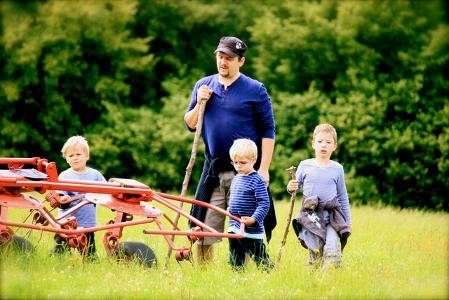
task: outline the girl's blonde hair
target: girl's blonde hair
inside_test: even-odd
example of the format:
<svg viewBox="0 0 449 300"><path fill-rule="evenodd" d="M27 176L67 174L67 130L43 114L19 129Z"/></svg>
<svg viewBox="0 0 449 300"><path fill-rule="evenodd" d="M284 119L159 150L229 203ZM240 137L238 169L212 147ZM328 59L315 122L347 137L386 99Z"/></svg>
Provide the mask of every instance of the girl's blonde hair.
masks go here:
<svg viewBox="0 0 449 300"><path fill-rule="evenodd" d="M321 132L326 132L331 134L334 140L335 144L337 144L337 133L335 129L332 125L325 123L324 124L320 124L315 127L313 135L313 141L314 141L317 134Z"/></svg>
<svg viewBox="0 0 449 300"><path fill-rule="evenodd" d="M237 157L242 158L254 159L255 161L257 158L257 153L258 151L257 146L252 140L248 139L238 139L233 142L233 144L229 151L230 156L231 160L235 160Z"/></svg>
<svg viewBox="0 0 449 300"><path fill-rule="evenodd" d="M68 139L63 146L61 152L63 157L66 158L67 151L72 148L74 147L78 147L82 148L85 152L88 157L89 155L89 146L87 140L82 136L77 135L79 136L73 136Z"/></svg>

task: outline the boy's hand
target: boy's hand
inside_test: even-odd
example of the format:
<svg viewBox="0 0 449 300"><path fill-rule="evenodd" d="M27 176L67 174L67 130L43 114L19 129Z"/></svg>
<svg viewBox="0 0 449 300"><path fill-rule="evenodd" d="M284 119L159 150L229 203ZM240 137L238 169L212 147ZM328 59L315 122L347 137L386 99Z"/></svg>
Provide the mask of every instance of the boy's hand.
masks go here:
<svg viewBox="0 0 449 300"><path fill-rule="evenodd" d="M288 182L287 189L290 193L291 193L297 190L299 186L299 184L298 180L291 180Z"/></svg>
<svg viewBox="0 0 449 300"><path fill-rule="evenodd" d="M60 198L60 202L63 204L66 203L71 202L72 199L71 198L69 195L65 195Z"/></svg>
<svg viewBox="0 0 449 300"><path fill-rule="evenodd" d="M255 223L257 221L252 217L242 216L241 219L243 223L247 226L249 226Z"/></svg>

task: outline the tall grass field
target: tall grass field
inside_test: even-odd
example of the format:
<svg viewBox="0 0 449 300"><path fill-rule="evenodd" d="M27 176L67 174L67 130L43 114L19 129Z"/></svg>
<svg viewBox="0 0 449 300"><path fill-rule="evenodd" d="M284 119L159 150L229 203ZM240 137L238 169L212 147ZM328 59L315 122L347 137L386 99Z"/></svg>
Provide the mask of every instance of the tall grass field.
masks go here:
<svg viewBox="0 0 449 300"><path fill-rule="evenodd" d="M251 260L243 271L235 272L228 265L228 240L223 240L216 248L216 259L207 266L199 266L188 261L177 262L173 254L169 261L168 268L164 268L168 246L161 235L143 235L142 229L151 225L126 227L122 240L142 241L153 249L158 260L158 266L147 270L136 262L118 262L108 257L102 244L103 231L95 233L99 259L94 262L84 262L76 251L69 254L56 257L48 255L53 246L53 234L22 229L15 229L18 235L25 236L37 247L33 254L18 253L7 249L1 252L0 299L449 299L449 214L396 209L385 207L352 207L353 232L343 253L343 263L340 268L323 270L310 268L307 264L307 252L300 244L291 228L279 263L269 274L257 269ZM289 202L275 202L278 222L268 249L271 258L276 261L285 227ZM104 224L110 217L109 213L98 209L99 224ZM28 212L10 210L10 216L19 220L26 217ZM175 244L190 246L187 238L180 236L175 238ZM301 206L299 200L295 205L294 216ZM181 218L179 224L186 227L186 220Z"/></svg>

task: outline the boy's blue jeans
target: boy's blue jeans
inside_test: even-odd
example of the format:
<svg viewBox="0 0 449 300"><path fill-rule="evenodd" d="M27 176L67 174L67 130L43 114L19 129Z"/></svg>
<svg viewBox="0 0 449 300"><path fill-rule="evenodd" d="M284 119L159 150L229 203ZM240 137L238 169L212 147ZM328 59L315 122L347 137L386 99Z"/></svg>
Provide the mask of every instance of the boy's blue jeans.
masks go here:
<svg viewBox="0 0 449 300"><path fill-rule="evenodd" d="M88 232L90 233L85 233L87 240L85 249L84 247L79 247L78 250L82 256L83 255L84 255L88 257L94 257L96 253L95 239L94 232ZM56 253L60 254L65 252L69 249L67 246L67 240L56 233L54 237L55 245L53 252Z"/></svg>
<svg viewBox="0 0 449 300"><path fill-rule="evenodd" d="M341 254L340 239L338 234L335 230L331 225L327 225L326 228L326 241L323 250L323 265L326 266L332 264L335 266L339 266L341 262Z"/></svg>
<svg viewBox="0 0 449 300"><path fill-rule="evenodd" d="M332 264L335 266L339 266L341 262L341 252L340 239L338 234L332 226L329 223L326 227L326 240L323 249L320 253L316 253L310 250L309 251L309 264L314 264L316 260L320 258L322 252L323 258L323 264L326 266Z"/></svg>
<svg viewBox="0 0 449 300"><path fill-rule="evenodd" d="M229 251L230 255L229 262L233 268L237 268L243 266L245 262L245 254L248 253L252 258L255 262L258 267L261 263L265 267L272 268L273 264L270 260L264 243L262 239L243 238L239 239L229 238Z"/></svg>

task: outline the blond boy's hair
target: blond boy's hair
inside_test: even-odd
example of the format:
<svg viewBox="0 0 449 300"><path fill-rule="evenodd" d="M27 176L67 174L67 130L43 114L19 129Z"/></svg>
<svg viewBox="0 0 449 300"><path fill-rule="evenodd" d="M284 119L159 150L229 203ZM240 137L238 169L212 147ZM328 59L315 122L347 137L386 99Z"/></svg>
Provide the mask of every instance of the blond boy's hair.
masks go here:
<svg viewBox="0 0 449 300"><path fill-rule="evenodd" d="M258 151L257 146L252 140L248 139L238 139L233 142L233 144L229 151L230 156L231 160L235 160L237 157L242 158L246 158L254 160L258 159L257 158L257 153Z"/></svg>
<svg viewBox="0 0 449 300"><path fill-rule="evenodd" d="M335 144L337 144L337 133L335 129L332 125L325 123L324 124L320 124L315 127L313 135L313 140L315 140L316 135L321 132L326 132L331 134L334 140Z"/></svg>
<svg viewBox="0 0 449 300"><path fill-rule="evenodd" d="M82 136L77 135L79 136L73 136L68 139L63 146L61 152L63 157L66 158L66 153L67 155L68 150L74 147L78 147L82 148L85 152L88 157L89 155L89 146L87 140Z"/></svg>

